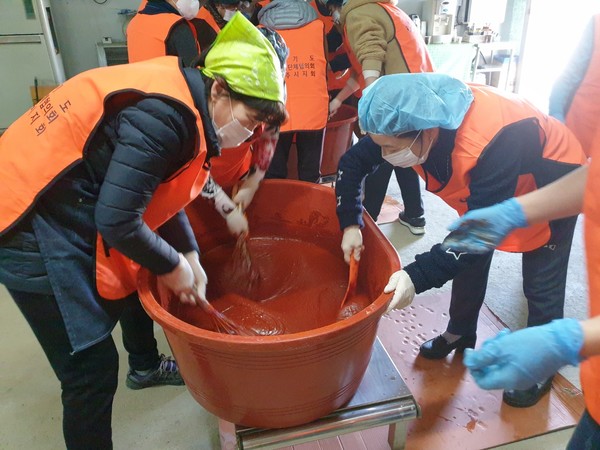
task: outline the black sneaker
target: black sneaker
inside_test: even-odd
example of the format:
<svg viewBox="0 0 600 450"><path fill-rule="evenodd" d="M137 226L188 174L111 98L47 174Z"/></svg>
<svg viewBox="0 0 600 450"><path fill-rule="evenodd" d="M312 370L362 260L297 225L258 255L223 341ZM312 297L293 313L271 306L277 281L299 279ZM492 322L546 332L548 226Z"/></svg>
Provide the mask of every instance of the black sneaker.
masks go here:
<svg viewBox="0 0 600 450"><path fill-rule="evenodd" d="M425 232L425 223L426 225L425 219L423 216L415 218L410 218L405 216L404 211L399 214L398 219L400 223L408 228L412 234L417 235L423 235Z"/></svg>
<svg viewBox="0 0 600 450"><path fill-rule="evenodd" d="M136 390L159 385L173 385L177 386L184 385L184 381L181 376L176 362L172 357L161 354L158 367L154 370L149 371L147 374L141 374L137 371L130 368L127 375L126 384L128 388Z"/></svg>

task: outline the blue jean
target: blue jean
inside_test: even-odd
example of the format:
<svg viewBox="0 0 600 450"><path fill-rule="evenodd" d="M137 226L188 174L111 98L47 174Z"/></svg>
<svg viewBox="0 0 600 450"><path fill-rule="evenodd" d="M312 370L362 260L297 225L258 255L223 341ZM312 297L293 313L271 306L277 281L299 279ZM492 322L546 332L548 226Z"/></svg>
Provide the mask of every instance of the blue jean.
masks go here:
<svg viewBox="0 0 600 450"><path fill-rule="evenodd" d="M528 302L528 314L527 327L541 325L563 316L567 269L573 235L577 216L550 222L551 236L546 246L522 254L523 290ZM453 282L449 314L450 318L447 331L453 334L468 336L475 336L479 312L484 300L492 257L492 252L488 258L464 271L454 278Z"/></svg>
<svg viewBox="0 0 600 450"><path fill-rule="evenodd" d="M586 409L583 414L567 446L566 450L600 450L600 425L594 420Z"/></svg>

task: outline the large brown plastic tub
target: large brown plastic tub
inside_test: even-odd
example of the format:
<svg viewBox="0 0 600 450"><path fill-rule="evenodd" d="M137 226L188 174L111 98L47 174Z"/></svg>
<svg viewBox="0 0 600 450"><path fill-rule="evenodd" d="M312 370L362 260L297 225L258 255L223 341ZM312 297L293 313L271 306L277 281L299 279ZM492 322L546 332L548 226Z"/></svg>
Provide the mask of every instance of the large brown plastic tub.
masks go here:
<svg viewBox="0 0 600 450"><path fill-rule="evenodd" d="M142 304L151 317L162 326L190 393L207 410L230 422L264 428L279 428L307 423L331 412L350 400L358 387L368 364L379 321L391 297L382 293L390 275L401 267L397 252L371 219L365 215L364 241L366 248L361 262L358 286L372 301L365 309L344 320L308 331L272 336L242 336L221 334L191 325L169 313L169 299L159 298L155 277L146 272L140 274L140 293ZM345 265L340 248L341 234L335 212L336 201L334 191L328 187L291 180L267 180L259 190L248 212L252 237L277 236L316 244L339 254L339 265ZM202 251L213 248L231 240L222 219L200 201L186 208Z"/></svg>

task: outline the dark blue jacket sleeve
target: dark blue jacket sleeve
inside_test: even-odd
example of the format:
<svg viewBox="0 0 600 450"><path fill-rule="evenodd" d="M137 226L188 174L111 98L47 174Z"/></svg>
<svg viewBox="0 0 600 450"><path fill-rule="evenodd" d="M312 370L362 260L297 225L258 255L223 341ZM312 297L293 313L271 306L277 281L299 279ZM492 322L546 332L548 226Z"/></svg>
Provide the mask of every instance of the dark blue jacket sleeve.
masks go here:
<svg viewBox="0 0 600 450"><path fill-rule="evenodd" d="M175 25L171 31L166 41L166 54L179 57L183 60L184 66L189 67L192 60L199 55L196 38L191 29L191 24L184 20Z"/></svg>
<svg viewBox="0 0 600 450"><path fill-rule="evenodd" d="M174 269L178 262L177 250L170 245L143 222L142 216L154 192L161 183L192 158L194 147L194 138L192 128L187 124L196 122L192 117L185 118L177 108L161 100L152 98L142 100L134 106L126 108L117 115L114 123L115 135L114 150L99 195L95 213L95 221L98 230L107 244L157 274L164 274ZM188 242L188 245L178 244L183 249L192 248L195 244Z"/></svg>
<svg viewBox="0 0 600 450"><path fill-rule="evenodd" d="M184 210L180 210L178 214L173 217L159 228L158 231L159 235L169 243L177 252L184 253L195 251L200 252L189 220Z"/></svg>
<svg viewBox="0 0 600 450"><path fill-rule="evenodd" d="M469 186L470 196L464 200L469 210L487 207L514 196L519 175L528 168L530 160L540 162L542 149L539 137L539 129L536 121L523 121L510 125L500 132L482 153L475 167L471 170ZM415 261L404 268L413 282L417 293L436 287L440 287L471 265L479 263L484 256L456 252L442 249L440 244L436 244L427 252L416 256Z"/></svg>
<svg viewBox="0 0 600 450"><path fill-rule="evenodd" d="M362 216L363 212L362 203L362 183L365 177L371 173L384 161L381 155L381 148L371 140L368 136L363 138L346 152L341 158L339 163L335 189L336 190L337 206L336 210L340 226L342 230L351 225L358 225L362 228L364 224Z"/></svg>

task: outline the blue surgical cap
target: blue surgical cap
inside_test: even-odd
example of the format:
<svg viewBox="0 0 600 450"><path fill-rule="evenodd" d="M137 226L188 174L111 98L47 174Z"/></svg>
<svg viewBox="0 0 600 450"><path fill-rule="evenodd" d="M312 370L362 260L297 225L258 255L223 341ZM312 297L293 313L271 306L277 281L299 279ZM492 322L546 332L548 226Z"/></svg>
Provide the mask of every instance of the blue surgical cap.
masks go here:
<svg viewBox="0 0 600 450"><path fill-rule="evenodd" d="M394 136L411 131L434 128L457 129L460 125L473 100L473 96L469 87L459 80L444 74L434 73L413 73L411 74L394 74L381 77L364 90L358 105L358 111L360 127L364 132Z"/></svg>

